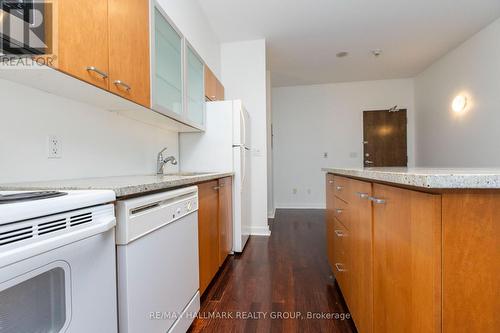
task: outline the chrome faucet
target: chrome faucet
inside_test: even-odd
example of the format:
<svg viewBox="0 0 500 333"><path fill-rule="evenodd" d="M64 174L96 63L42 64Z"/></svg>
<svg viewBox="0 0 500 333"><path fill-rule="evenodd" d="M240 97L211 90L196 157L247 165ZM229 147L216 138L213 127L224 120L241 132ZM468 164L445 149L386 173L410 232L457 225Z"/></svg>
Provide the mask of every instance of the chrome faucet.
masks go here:
<svg viewBox="0 0 500 333"><path fill-rule="evenodd" d="M166 147L160 151L157 156L157 173L158 175L163 174L163 170L166 163L167 164L169 162L173 165L177 165L177 161L175 157L173 156L164 157L163 154L167 149L167 147Z"/></svg>

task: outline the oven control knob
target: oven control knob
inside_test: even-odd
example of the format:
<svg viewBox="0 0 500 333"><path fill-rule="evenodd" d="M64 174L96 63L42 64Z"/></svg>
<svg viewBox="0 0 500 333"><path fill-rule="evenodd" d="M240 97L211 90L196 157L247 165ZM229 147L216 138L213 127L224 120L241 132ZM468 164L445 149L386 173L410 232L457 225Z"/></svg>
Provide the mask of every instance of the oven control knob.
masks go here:
<svg viewBox="0 0 500 333"><path fill-rule="evenodd" d="M179 208L177 208L176 213L177 215L181 214L181 209Z"/></svg>

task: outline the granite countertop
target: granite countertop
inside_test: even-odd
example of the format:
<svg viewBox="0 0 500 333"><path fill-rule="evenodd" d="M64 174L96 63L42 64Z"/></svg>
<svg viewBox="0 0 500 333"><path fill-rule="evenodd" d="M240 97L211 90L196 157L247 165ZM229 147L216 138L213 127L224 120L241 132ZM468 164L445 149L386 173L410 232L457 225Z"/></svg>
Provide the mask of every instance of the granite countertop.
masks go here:
<svg viewBox="0 0 500 333"><path fill-rule="evenodd" d="M331 173L347 176L402 185L434 189L500 189L500 169L453 168L378 168L324 168L321 170Z"/></svg>
<svg viewBox="0 0 500 333"><path fill-rule="evenodd" d="M4 184L0 184L0 190L99 190L113 190L117 198L127 196L144 194L150 192L191 185L202 182L234 175L232 172L222 172L218 173L182 173L159 175L142 175L120 176L92 178L47 181L37 182L28 182Z"/></svg>

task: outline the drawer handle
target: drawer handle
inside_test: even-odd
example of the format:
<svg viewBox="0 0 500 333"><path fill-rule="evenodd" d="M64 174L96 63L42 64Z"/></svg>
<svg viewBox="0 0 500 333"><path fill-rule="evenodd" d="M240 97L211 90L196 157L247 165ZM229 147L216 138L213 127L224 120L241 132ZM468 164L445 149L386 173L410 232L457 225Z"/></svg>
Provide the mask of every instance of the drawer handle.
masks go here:
<svg viewBox="0 0 500 333"><path fill-rule="evenodd" d="M386 200L374 197L369 197L369 201L370 199L373 203L378 204L385 204L386 202Z"/></svg>
<svg viewBox="0 0 500 333"><path fill-rule="evenodd" d="M343 209L336 209L336 213L339 214L341 214L343 211Z"/></svg>
<svg viewBox="0 0 500 333"><path fill-rule="evenodd" d="M337 236L340 237L345 237L345 234L340 230L336 230L334 231Z"/></svg>
<svg viewBox="0 0 500 333"><path fill-rule="evenodd" d="M108 74L105 72L93 66L90 66L85 69L90 72L90 71L93 72L97 73L99 75L104 79L108 78Z"/></svg>
<svg viewBox="0 0 500 333"><path fill-rule="evenodd" d="M341 191L343 188L343 186L336 186L336 190L339 191Z"/></svg>
<svg viewBox="0 0 500 333"><path fill-rule="evenodd" d="M357 191L358 196L362 199L368 199L369 197L368 193L358 192Z"/></svg>
<svg viewBox="0 0 500 333"><path fill-rule="evenodd" d="M333 180L329 180L328 182L329 184L333 184L335 182Z"/></svg>
<svg viewBox="0 0 500 333"><path fill-rule="evenodd" d="M346 269L342 268L343 266L343 264L339 263L335 263L335 266L338 272L343 272L347 271Z"/></svg>
<svg viewBox="0 0 500 333"><path fill-rule="evenodd" d="M213 189L217 191L220 189L220 186L214 186Z"/></svg>
<svg viewBox="0 0 500 333"><path fill-rule="evenodd" d="M116 86L120 86L124 87L127 92L131 90L132 89L131 86L124 82L120 80L116 80L113 82Z"/></svg>

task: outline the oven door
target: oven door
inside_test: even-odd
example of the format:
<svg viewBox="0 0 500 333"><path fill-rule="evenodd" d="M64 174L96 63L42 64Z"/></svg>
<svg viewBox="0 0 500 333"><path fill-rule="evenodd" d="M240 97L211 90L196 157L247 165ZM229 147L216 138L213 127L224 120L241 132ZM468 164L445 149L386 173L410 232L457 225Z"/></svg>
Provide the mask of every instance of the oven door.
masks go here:
<svg viewBox="0 0 500 333"><path fill-rule="evenodd" d="M65 332L68 326L71 318L71 285L70 266L65 261L56 261L46 265L32 270L0 283L0 332Z"/></svg>
<svg viewBox="0 0 500 333"><path fill-rule="evenodd" d="M51 333L66 332L77 333L100 332L112 333L117 332L116 269L114 227L107 231L30 257L0 268L0 333Z"/></svg>

